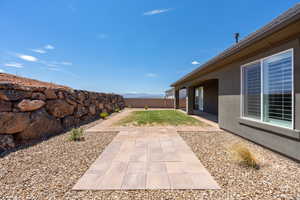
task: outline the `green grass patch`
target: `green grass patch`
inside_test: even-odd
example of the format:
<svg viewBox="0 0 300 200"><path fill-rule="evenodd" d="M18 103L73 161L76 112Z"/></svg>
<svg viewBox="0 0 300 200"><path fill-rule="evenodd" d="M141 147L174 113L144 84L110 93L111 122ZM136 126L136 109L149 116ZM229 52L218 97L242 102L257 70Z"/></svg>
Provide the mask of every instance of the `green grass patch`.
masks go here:
<svg viewBox="0 0 300 200"><path fill-rule="evenodd" d="M179 111L173 110L149 110L145 111L135 111L115 124L116 125L124 125L122 126L131 125L139 126L148 125L152 126L157 125L172 125L176 126L181 125L191 125L202 126L206 125L202 122Z"/></svg>

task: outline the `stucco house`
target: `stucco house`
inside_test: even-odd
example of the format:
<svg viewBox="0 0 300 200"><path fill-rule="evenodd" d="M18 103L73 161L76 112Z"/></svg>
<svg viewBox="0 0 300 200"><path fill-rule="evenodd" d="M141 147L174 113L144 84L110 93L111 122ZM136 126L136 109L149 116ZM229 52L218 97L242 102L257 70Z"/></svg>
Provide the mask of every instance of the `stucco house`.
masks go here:
<svg viewBox="0 0 300 200"><path fill-rule="evenodd" d="M175 108L178 108L179 90L184 88L187 92L187 101L186 110L188 114L196 114L200 115L209 113L217 117L220 128L241 136L273 150L297 160L300 160L300 45L300 4L297 4L262 28L251 34L239 42L175 82L171 85L175 90Z"/></svg>

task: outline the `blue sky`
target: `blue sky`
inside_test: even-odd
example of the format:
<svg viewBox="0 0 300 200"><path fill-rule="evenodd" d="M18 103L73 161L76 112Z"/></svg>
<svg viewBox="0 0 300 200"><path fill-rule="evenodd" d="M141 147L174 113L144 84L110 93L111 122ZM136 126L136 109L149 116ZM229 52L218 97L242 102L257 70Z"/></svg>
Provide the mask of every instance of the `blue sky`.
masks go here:
<svg viewBox="0 0 300 200"><path fill-rule="evenodd" d="M238 32L244 37L267 23L299 1L293 0L217 0L204 1L194 0L185 1L179 0L72 0L25 0L0 0L0 71L51 82L67 85L74 88L105 92L124 93L162 93L169 88L170 84L234 43L233 33Z"/></svg>

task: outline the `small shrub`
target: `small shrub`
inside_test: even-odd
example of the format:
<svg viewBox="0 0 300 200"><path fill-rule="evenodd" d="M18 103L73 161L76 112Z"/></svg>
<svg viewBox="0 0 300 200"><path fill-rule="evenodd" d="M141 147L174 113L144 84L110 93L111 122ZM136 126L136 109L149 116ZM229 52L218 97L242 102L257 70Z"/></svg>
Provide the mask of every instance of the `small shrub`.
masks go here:
<svg viewBox="0 0 300 200"><path fill-rule="evenodd" d="M110 115L106 112L102 112L101 114L100 112L100 117L103 119L105 119Z"/></svg>
<svg viewBox="0 0 300 200"><path fill-rule="evenodd" d="M120 112L120 108L116 107L118 108L115 108L115 112Z"/></svg>
<svg viewBox="0 0 300 200"><path fill-rule="evenodd" d="M147 110L148 110L148 106L145 106L144 109Z"/></svg>
<svg viewBox="0 0 300 200"><path fill-rule="evenodd" d="M250 151L248 147L243 144L239 143L232 145L232 148L231 146L230 150L234 159L241 163L246 165L247 166L257 169L260 169L260 164L259 166L258 161L254 154Z"/></svg>
<svg viewBox="0 0 300 200"><path fill-rule="evenodd" d="M83 133L83 131L84 133L83 128L75 128L75 129L73 128L70 133L69 140L72 141L79 141L84 140Z"/></svg>

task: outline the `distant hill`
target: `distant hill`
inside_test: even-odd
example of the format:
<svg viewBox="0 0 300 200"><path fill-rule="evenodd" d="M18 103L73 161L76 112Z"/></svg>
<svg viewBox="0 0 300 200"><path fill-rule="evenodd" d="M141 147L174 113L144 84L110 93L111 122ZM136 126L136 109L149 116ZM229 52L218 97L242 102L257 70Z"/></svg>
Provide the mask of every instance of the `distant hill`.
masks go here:
<svg viewBox="0 0 300 200"><path fill-rule="evenodd" d="M126 93L121 95L125 98L164 98L164 94L155 94L139 93Z"/></svg>

